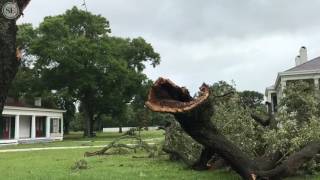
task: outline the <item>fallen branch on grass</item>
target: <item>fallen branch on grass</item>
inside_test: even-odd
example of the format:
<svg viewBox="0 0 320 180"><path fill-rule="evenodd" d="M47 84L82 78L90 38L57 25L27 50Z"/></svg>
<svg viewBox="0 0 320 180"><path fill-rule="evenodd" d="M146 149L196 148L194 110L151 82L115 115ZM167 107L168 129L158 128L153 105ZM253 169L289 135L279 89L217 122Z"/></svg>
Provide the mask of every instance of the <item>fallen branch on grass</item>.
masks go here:
<svg viewBox="0 0 320 180"><path fill-rule="evenodd" d="M143 141L139 132L139 135L136 135L133 131L135 130L129 130L127 133L114 140L110 143L100 150L92 152L85 152L84 156L87 157L95 156L100 155L110 155L114 153L108 153L108 151L114 148L123 148L127 149L132 150L135 152L139 149L142 149L149 153L149 157L153 157L155 153L155 149L154 147L149 145L147 142ZM137 143L132 145L124 144L125 143L120 143L121 140L125 140L123 139L133 139L137 141Z"/></svg>

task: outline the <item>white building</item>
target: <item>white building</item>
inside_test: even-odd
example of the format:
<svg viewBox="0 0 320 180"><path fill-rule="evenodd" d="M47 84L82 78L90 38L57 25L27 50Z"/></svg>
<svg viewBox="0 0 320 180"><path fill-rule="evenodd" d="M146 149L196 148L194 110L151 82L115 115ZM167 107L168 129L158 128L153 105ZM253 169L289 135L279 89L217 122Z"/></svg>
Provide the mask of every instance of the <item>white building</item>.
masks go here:
<svg viewBox="0 0 320 180"><path fill-rule="evenodd" d="M278 73L278 75L274 85L271 86L266 88L265 94L267 101L267 102L271 103L272 111L272 112L276 112L277 110L277 105L280 102L282 97L284 96L283 91L288 81L299 80L310 80L314 82L314 86L316 90L319 90L320 67L320 57L314 58L315 59L308 60L307 52L307 48L303 46L300 50L299 54L295 59L296 66L283 72Z"/></svg>
<svg viewBox="0 0 320 180"><path fill-rule="evenodd" d="M0 121L0 144L19 143L28 143L39 141L44 141L63 140L63 116L64 110L51 109L41 108L41 100L39 99L35 101L35 105L31 106L24 103L18 102L8 98L6 105L4 106L2 123Z"/></svg>

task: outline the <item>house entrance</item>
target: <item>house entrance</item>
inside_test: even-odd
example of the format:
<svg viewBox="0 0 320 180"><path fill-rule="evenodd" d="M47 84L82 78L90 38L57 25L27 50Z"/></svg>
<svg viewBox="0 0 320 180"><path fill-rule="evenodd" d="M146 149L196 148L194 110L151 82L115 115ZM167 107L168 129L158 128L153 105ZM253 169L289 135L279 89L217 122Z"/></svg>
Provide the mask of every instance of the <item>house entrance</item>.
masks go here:
<svg viewBox="0 0 320 180"><path fill-rule="evenodd" d="M6 140L10 139L14 139L15 129L15 118L13 117L4 117L3 117L1 122L0 120L0 139L4 139Z"/></svg>
<svg viewBox="0 0 320 180"><path fill-rule="evenodd" d="M36 117L36 137L45 137L46 135L46 117Z"/></svg>

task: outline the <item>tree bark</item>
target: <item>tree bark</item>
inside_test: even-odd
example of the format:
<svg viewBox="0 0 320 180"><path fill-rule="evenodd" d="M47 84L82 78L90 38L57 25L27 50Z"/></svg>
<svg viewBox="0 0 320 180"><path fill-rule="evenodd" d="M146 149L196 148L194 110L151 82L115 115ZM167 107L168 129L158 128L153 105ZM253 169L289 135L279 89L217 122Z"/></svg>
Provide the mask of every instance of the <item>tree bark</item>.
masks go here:
<svg viewBox="0 0 320 180"><path fill-rule="evenodd" d="M64 134L68 135L70 131L69 132L70 127L69 129L70 125L70 121L64 121Z"/></svg>
<svg viewBox="0 0 320 180"><path fill-rule="evenodd" d="M192 168L196 170L205 170L209 169L209 164L208 164L210 160L211 160L214 153L212 150L205 148L204 148L201 153L199 160L194 164Z"/></svg>
<svg viewBox="0 0 320 180"><path fill-rule="evenodd" d="M119 133L122 133L123 132L122 127L120 124L119 129Z"/></svg>
<svg viewBox="0 0 320 180"><path fill-rule="evenodd" d="M17 51L16 42L16 34L17 32L16 19L10 20L4 17L1 11L0 17L0 117L2 117L2 113L3 109L6 99L9 87L17 72L20 63L21 55L19 51ZM22 14L22 12L29 2L31 0L18 0L18 5ZM13 2L8 0L0 0L0 6L1 10L3 5L7 2Z"/></svg>
<svg viewBox="0 0 320 180"><path fill-rule="evenodd" d="M83 90L84 97L83 95L83 98L81 100L83 110L85 115L84 130L84 137L94 137L94 119L95 111L94 107L95 107L93 104L95 100L92 96L93 92L91 88L87 88Z"/></svg>
<svg viewBox="0 0 320 180"><path fill-rule="evenodd" d="M198 143L186 133L184 131L181 127L179 123L175 121L168 121L165 128L164 127L165 133L165 138L164 142L162 146L162 150L168 154L171 160L181 160L187 165L197 170L208 169L207 164L207 163L211 158L212 155L207 155L210 157L204 157L204 153L201 153L204 149L202 145Z"/></svg>
<svg viewBox="0 0 320 180"><path fill-rule="evenodd" d="M94 119L92 114L87 112L85 113L86 115L85 122L84 137L94 137L93 129L93 125Z"/></svg>
<svg viewBox="0 0 320 180"><path fill-rule="evenodd" d="M308 161L320 151L320 142L315 142L307 146L300 151L293 154L277 166L275 162L279 159L279 155L276 154L271 157L261 157L253 159L249 157L223 135L219 131L211 121L211 118L214 112L213 106L214 98L210 96L209 88L205 83L201 87L197 97L192 98L186 88L177 86L174 83L167 79L159 78L152 87L149 93L146 105L149 108L153 111L167 113L172 113L183 129L188 134L195 140L204 146L206 150L202 156L206 159L215 153L220 157L238 173L243 179L254 180L259 177L264 178L278 179L284 177L292 175L303 163Z"/></svg>
<svg viewBox="0 0 320 180"><path fill-rule="evenodd" d="M307 162L313 158L319 153L320 153L320 143L319 141L317 142L312 142L303 148L299 151L291 155L284 161L278 166L270 170L261 171L257 171L256 174L260 177L267 177L271 179L281 179L295 174L300 167L306 162Z"/></svg>
<svg viewBox="0 0 320 180"><path fill-rule="evenodd" d="M271 103L268 103L267 101L266 105L268 106L268 112L267 117L262 117L254 113L251 114L251 117L258 123L264 127L270 126L272 128L276 128L276 123L274 118L274 114L273 116L271 108Z"/></svg>
<svg viewBox="0 0 320 180"><path fill-rule="evenodd" d="M86 103L83 103L83 107L85 116L84 129L84 137L93 137L93 125L94 119L93 115L94 116L92 112L91 112L89 107L88 107Z"/></svg>

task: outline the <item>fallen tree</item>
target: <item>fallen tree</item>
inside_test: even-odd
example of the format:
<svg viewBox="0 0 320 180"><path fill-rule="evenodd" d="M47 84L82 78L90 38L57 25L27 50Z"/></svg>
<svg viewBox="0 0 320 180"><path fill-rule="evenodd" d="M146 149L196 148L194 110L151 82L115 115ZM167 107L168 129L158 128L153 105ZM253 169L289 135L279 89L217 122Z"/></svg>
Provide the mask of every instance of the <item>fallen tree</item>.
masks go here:
<svg viewBox="0 0 320 180"><path fill-rule="evenodd" d="M292 153L288 156L284 156L276 150L275 153L268 154L264 154L258 157L251 157L245 153L236 145L226 138L212 122L211 117L215 112L213 108L214 98L210 92L209 88L205 83L200 87L200 91L196 97L191 97L187 89L176 85L168 79L159 78L151 88L146 105L148 107L153 111L173 114L175 118L179 123L186 133L190 135L196 141L204 146L203 157L208 160L208 158L215 154L222 158L235 171L245 179L252 180L257 178L278 179L292 175L306 162L312 159L320 150L320 141L311 142L297 152ZM274 118L270 118L265 121L256 117L253 118L264 126L268 126Z"/></svg>
<svg viewBox="0 0 320 180"><path fill-rule="evenodd" d="M7 3L13 1L5 0L1 0L0 5L1 10L0 19L0 119L2 114L2 113L9 87L17 72L20 63L21 55L20 49L16 47L16 34L17 30L16 21L22 14L23 11L30 1L31 0L18 0L17 3L19 10L19 14L16 18L12 19L8 19L8 18L4 16L3 6Z"/></svg>

